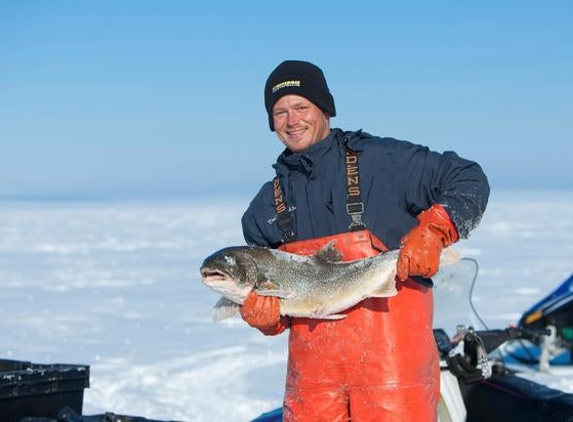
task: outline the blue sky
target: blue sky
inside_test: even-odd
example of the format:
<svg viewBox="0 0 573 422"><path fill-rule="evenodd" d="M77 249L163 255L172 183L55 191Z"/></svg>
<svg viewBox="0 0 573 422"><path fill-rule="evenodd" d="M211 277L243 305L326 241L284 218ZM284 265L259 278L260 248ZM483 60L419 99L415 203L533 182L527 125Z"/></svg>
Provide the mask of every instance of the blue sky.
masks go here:
<svg viewBox="0 0 573 422"><path fill-rule="evenodd" d="M113 198L179 197L194 198L206 195L254 194L264 181L272 177L272 164L283 147L268 128L262 93L266 76L284 59L310 60L324 69L339 114L330 122L334 126L423 143L436 151L452 150L483 165L493 189L556 190L573 188L573 80L573 4L569 1L431 1L314 1L269 2L265 1L182 1L110 0L90 1L0 0L0 196L108 197Z"/></svg>

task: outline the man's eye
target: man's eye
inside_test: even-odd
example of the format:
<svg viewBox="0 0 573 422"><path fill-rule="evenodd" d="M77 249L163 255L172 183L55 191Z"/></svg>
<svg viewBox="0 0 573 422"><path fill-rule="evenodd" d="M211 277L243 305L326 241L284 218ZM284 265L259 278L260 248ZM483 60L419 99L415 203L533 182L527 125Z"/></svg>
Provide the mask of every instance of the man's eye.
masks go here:
<svg viewBox="0 0 573 422"><path fill-rule="evenodd" d="M273 113L274 118L275 117L279 117L284 116L286 112L284 111L277 111Z"/></svg>

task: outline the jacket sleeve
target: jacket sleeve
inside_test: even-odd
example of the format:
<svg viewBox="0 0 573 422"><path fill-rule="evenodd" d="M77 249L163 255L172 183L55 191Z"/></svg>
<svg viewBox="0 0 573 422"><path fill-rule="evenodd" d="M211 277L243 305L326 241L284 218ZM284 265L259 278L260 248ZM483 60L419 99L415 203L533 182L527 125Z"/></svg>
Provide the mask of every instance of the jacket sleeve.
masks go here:
<svg viewBox="0 0 573 422"><path fill-rule="evenodd" d="M272 182L266 182L261 188L249 205L242 217L241 223L242 223L243 236L247 244L251 246L267 247L271 247L271 242L260 227L261 221L265 220L265 204L272 203L272 198L269 196L272 195Z"/></svg>
<svg viewBox="0 0 573 422"><path fill-rule="evenodd" d="M245 240L247 244L251 246L270 247L269 243L264 237L258 225L254 214L250 206L243 216L241 221L242 223L243 235Z"/></svg>
<svg viewBox="0 0 573 422"><path fill-rule="evenodd" d="M260 204L261 200L261 194L259 194L251 203L242 218L243 235L247 244L252 246L271 247L270 242L266 239L257 222L256 213L260 211L260 207L256 204ZM258 329L266 336L274 336L280 334L290 327L290 317L286 316L282 316L278 324L275 326L265 330Z"/></svg>
<svg viewBox="0 0 573 422"><path fill-rule="evenodd" d="M402 168L406 171L402 172L402 182L405 186L405 199L408 212L414 216L433 205L438 204L443 206L455 225L460 238L467 238L469 234L480 222L487 205L490 189L487 179L482 169L477 163L462 158L453 152L446 152L442 154L431 151L426 147L404 142L405 152L403 159Z"/></svg>

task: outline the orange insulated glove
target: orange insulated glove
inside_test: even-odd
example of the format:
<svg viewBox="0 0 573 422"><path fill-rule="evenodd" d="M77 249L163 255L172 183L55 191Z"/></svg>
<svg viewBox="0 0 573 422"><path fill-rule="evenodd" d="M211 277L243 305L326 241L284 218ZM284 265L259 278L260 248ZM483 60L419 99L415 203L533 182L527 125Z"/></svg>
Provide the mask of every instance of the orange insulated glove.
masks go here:
<svg viewBox="0 0 573 422"><path fill-rule="evenodd" d="M279 297L258 295L255 291L251 291L240 308L240 313L244 321L261 332L266 335L273 335L281 333L286 328L286 324L280 313Z"/></svg>
<svg viewBox="0 0 573 422"><path fill-rule="evenodd" d="M443 248L452 244L458 240L458 235L457 230L447 213L441 205L433 205L432 207L418 215L417 220L420 223L402 238L400 251L397 264L397 276L398 280L403 281L409 276L421 276L425 278L429 278L437 273L439 266L441 253Z"/></svg>

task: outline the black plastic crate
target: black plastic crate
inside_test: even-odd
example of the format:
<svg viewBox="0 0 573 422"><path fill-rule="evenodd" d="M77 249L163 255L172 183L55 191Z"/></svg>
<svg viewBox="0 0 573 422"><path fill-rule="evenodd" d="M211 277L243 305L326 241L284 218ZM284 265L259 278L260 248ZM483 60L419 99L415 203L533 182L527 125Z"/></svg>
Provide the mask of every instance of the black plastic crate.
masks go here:
<svg viewBox="0 0 573 422"><path fill-rule="evenodd" d="M64 408L60 413L59 417L56 419L40 417L40 418L35 417L25 418L18 422L178 422L176 421L164 421L148 419L143 417L133 416L119 415L109 412L103 414L88 416L79 415L69 408Z"/></svg>
<svg viewBox="0 0 573 422"><path fill-rule="evenodd" d="M0 359L0 413L2 422L16 422L27 417L36 417L57 418L60 409L67 407L80 414L82 413L84 389L89 387L89 366L85 365L53 364L34 364L30 362Z"/></svg>

